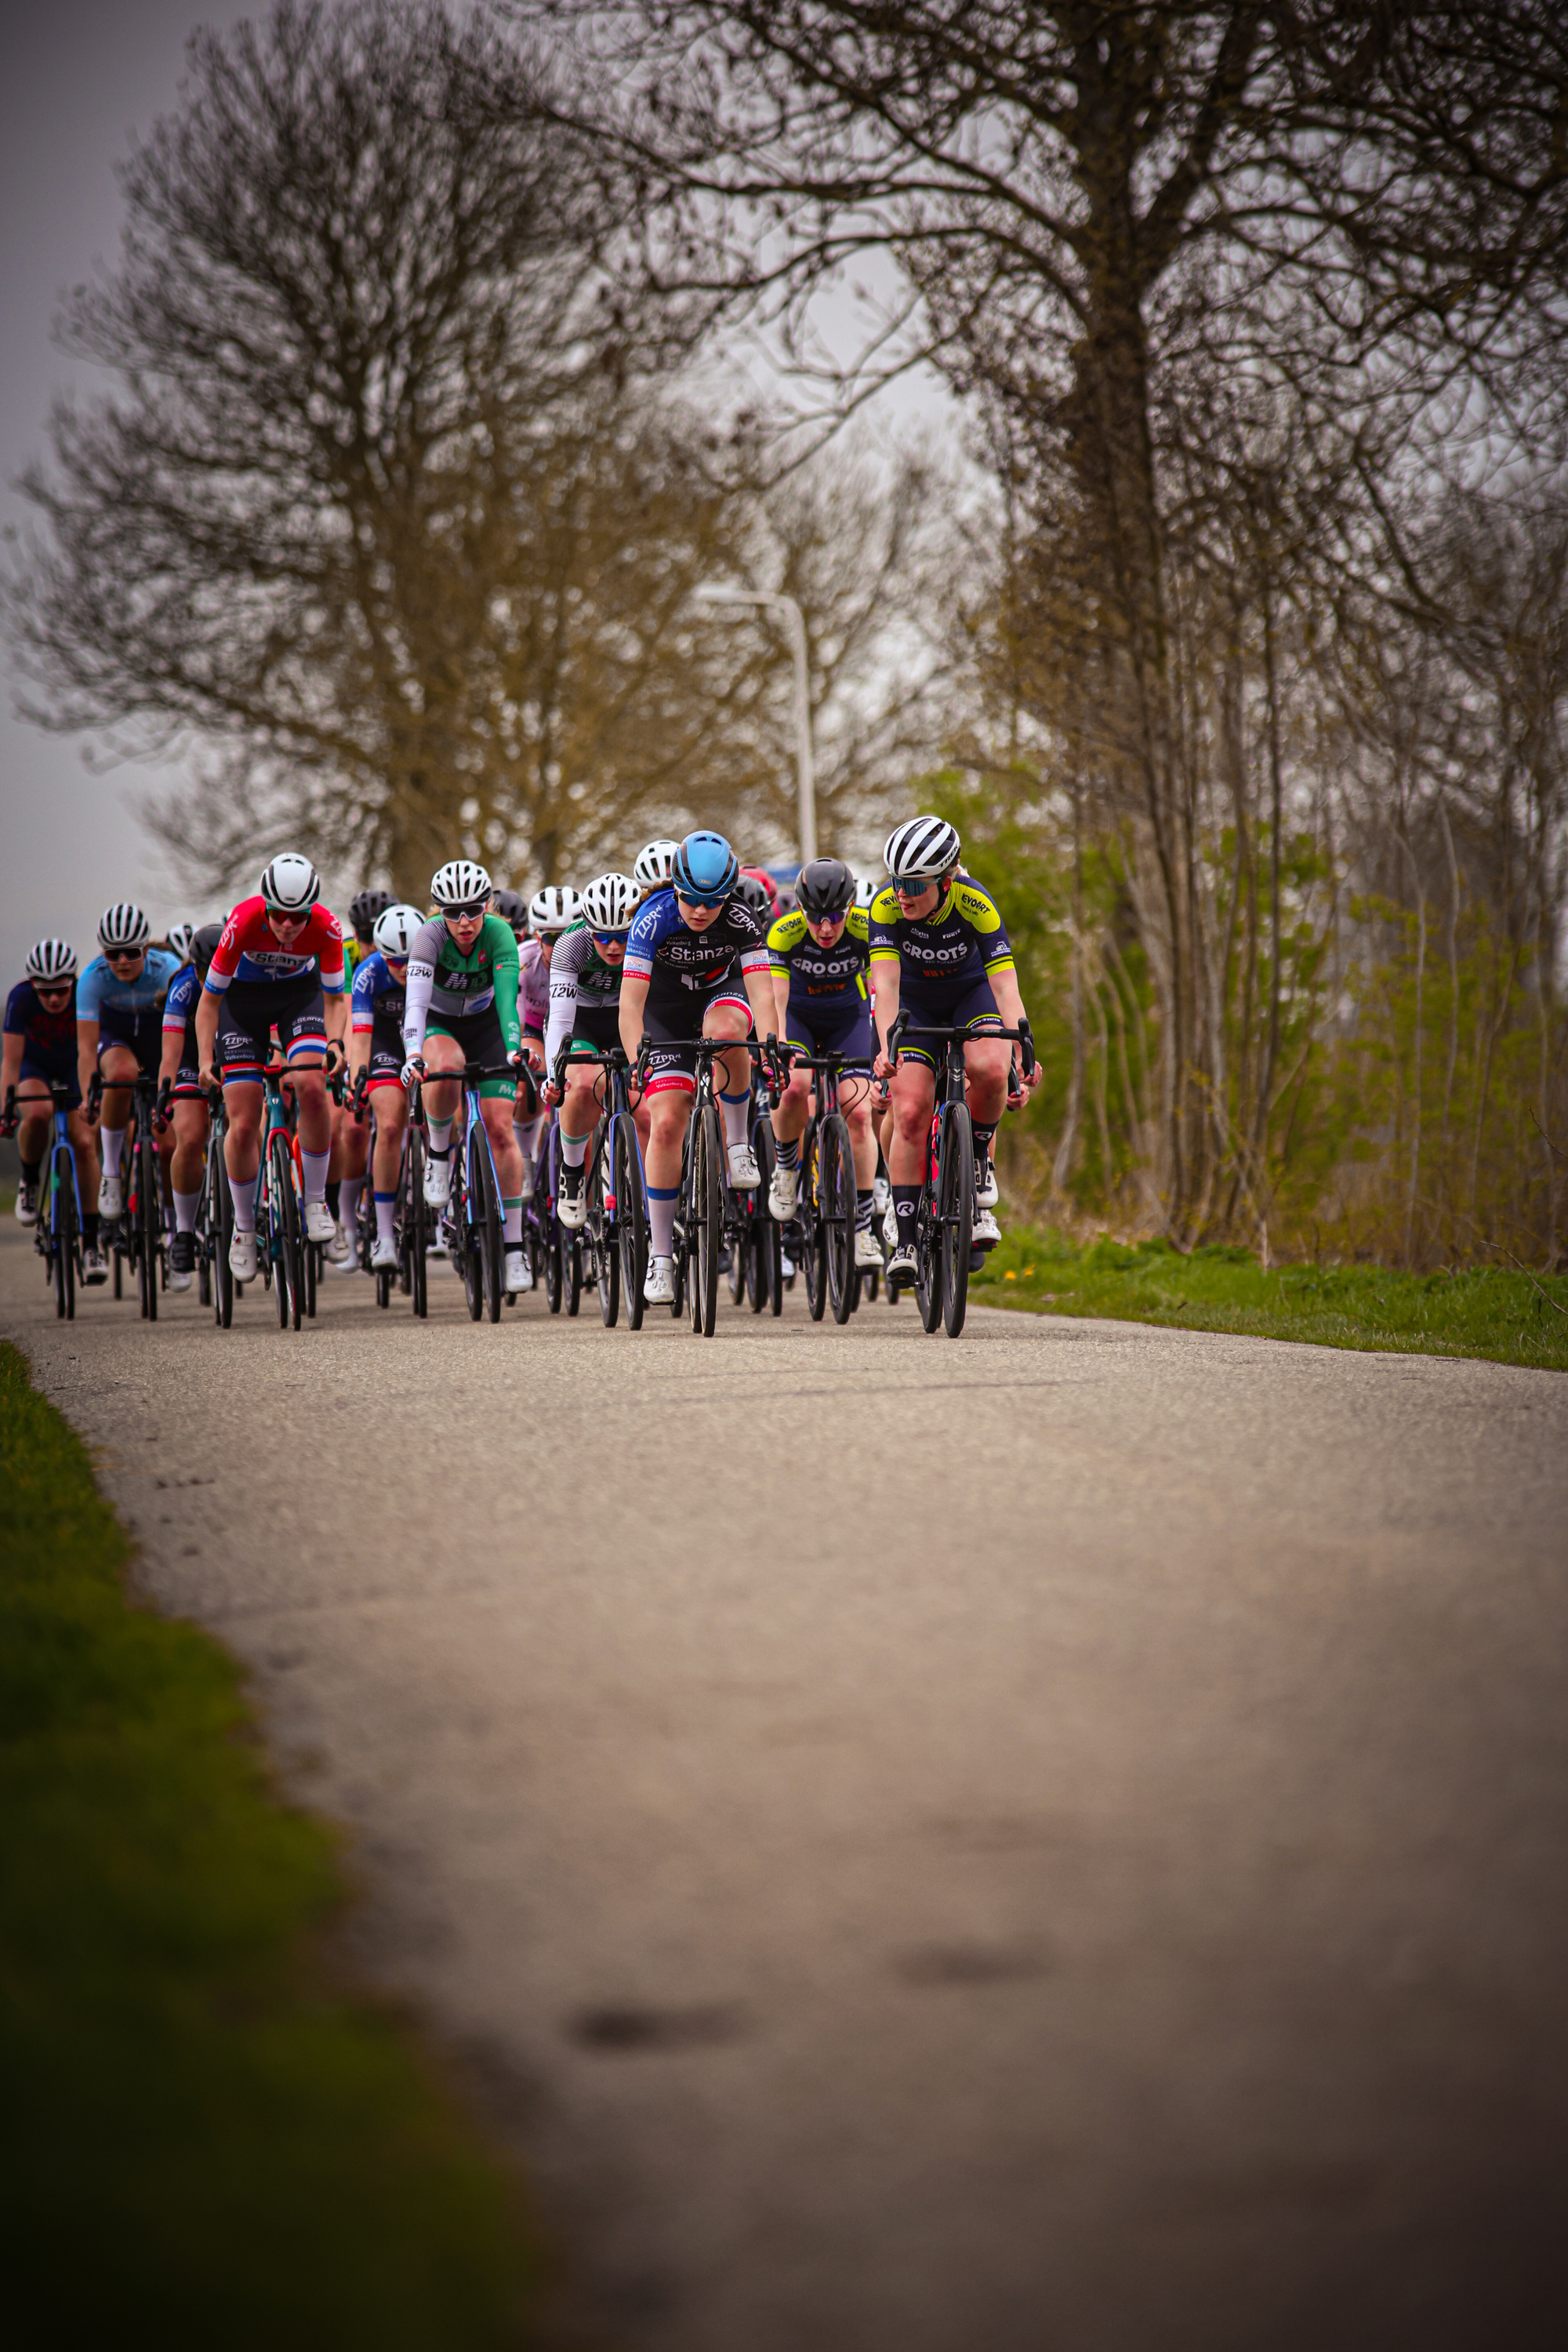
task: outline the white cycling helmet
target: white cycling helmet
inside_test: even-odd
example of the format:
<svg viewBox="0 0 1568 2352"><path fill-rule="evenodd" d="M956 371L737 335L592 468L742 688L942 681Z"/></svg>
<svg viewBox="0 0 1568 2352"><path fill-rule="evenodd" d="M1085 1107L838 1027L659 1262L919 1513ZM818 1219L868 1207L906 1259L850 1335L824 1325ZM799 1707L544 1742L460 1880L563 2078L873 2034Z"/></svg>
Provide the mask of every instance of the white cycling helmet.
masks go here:
<svg viewBox="0 0 1568 2352"><path fill-rule="evenodd" d="M62 983L75 978L79 970L76 951L68 943L57 938L46 938L37 941L28 951L25 966L26 978L35 982L42 982L47 985Z"/></svg>
<svg viewBox="0 0 1568 2352"><path fill-rule="evenodd" d="M960 835L952 824L933 815L921 815L899 826L888 836L883 859L892 881L934 883L956 868L960 855Z"/></svg>
<svg viewBox="0 0 1568 2352"><path fill-rule="evenodd" d="M668 885L671 882L680 844L669 839L656 839L647 844L637 856L633 870L635 880L645 891Z"/></svg>
<svg viewBox="0 0 1568 2352"><path fill-rule="evenodd" d="M296 853L285 853L273 859L260 877L259 892L268 908L296 915L308 912L320 899L321 879L309 859Z"/></svg>
<svg viewBox="0 0 1568 2352"><path fill-rule="evenodd" d="M101 916L98 929L99 943L106 949L145 949L151 937L150 923L144 911L132 902L120 902L107 908Z"/></svg>
<svg viewBox="0 0 1568 2352"><path fill-rule="evenodd" d="M579 918L581 904L578 893L569 886L547 886L535 894L529 905L529 923L535 933L558 933L571 927Z"/></svg>
<svg viewBox="0 0 1568 2352"><path fill-rule="evenodd" d="M595 879L583 891L580 902L581 916L594 931L606 934L628 932L641 896L637 884L629 877L612 871Z"/></svg>
<svg viewBox="0 0 1568 2352"><path fill-rule="evenodd" d="M379 914L374 927L374 946L384 955L398 961L406 961L413 940L426 919L418 908L407 903L395 903Z"/></svg>
<svg viewBox="0 0 1568 2352"><path fill-rule="evenodd" d="M186 922L169 925L166 934L169 949L184 961L190 961L196 927Z"/></svg>
<svg viewBox="0 0 1568 2352"><path fill-rule="evenodd" d="M488 870L470 859L455 859L442 866L432 877L431 898L445 915L483 911L492 895L493 884Z"/></svg>
<svg viewBox="0 0 1568 2352"><path fill-rule="evenodd" d="M857 881L854 904L860 909L868 910L879 893L879 886L868 877Z"/></svg>

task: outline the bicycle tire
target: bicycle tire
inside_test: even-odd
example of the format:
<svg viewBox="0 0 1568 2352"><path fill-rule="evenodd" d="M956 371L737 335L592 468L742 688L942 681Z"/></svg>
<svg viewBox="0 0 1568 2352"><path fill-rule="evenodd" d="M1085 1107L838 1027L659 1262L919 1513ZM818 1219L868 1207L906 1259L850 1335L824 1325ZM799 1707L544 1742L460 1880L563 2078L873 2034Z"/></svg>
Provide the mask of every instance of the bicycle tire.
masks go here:
<svg viewBox="0 0 1568 2352"><path fill-rule="evenodd" d="M613 1123L614 1177L617 1215L617 1238L622 1286L625 1292L628 1328L639 1330L644 1318L647 1251L645 1192L634 1121L626 1115L618 1113Z"/></svg>
<svg viewBox="0 0 1568 2352"><path fill-rule="evenodd" d="M620 1254L613 1227L606 1239L606 1206L604 1185L606 1162L610 1158L613 1133L608 1126L601 1129L594 1150L589 1181L589 1224L603 1328L613 1328L618 1321L620 1296ZM612 1191L614 1181L613 1160L611 1163ZM615 1194L618 1210L620 1197Z"/></svg>
<svg viewBox="0 0 1568 2352"><path fill-rule="evenodd" d="M123 1297L123 1254L117 1242L111 1247L112 1275L112 1296L117 1302Z"/></svg>
<svg viewBox="0 0 1568 2352"><path fill-rule="evenodd" d="M822 1219L821 1150L821 1123L814 1120L802 1145L799 1217L803 1238L802 1266L805 1278L808 1310L812 1320L822 1321L827 1302L826 1236Z"/></svg>
<svg viewBox="0 0 1568 2352"><path fill-rule="evenodd" d="M553 1316L560 1314L563 1297L564 1272L562 1250L563 1235L560 1228L552 1223L546 1241L544 1271L546 1301L549 1312Z"/></svg>
<svg viewBox="0 0 1568 2352"><path fill-rule="evenodd" d="M716 1325L720 1265L722 1250L722 1196L719 1171L722 1147L720 1116L716 1106L708 1103L697 1114L692 1168L692 1200L696 1227L690 1310L693 1332L699 1336L711 1336Z"/></svg>
<svg viewBox="0 0 1568 2352"><path fill-rule="evenodd" d="M208 1244L212 1252L212 1304L217 1328L232 1328L236 1286L227 1254L234 1230L233 1203L224 1151L224 1134L216 1129L209 1144L208 1215Z"/></svg>
<svg viewBox="0 0 1568 2352"><path fill-rule="evenodd" d="M315 1318L317 1305L317 1289L320 1274L321 1245L310 1242L308 1237L301 1237L301 1260L304 1275L304 1312L308 1319Z"/></svg>
<svg viewBox="0 0 1568 2352"><path fill-rule="evenodd" d="M483 1309L491 1324L500 1322L504 1285L504 1253L502 1214L498 1183L488 1132L482 1129L470 1139L471 1158L478 1182L476 1227L479 1244L478 1255Z"/></svg>
<svg viewBox="0 0 1568 2352"><path fill-rule="evenodd" d="M974 1211L974 1178L972 1121L966 1104L960 1102L947 1108L939 1139L938 1189L941 1215L941 1249L943 1319L948 1337L955 1339L961 1333L965 1318Z"/></svg>
<svg viewBox="0 0 1568 2352"><path fill-rule="evenodd" d="M821 1215L829 1301L836 1323L846 1324L858 1300L858 1279L855 1267L855 1201L853 1156L847 1127L841 1114L830 1111L824 1118L819 1150L822 1189Z"/></svg>
<svg viewBox="0 0 1568 2352"><path fill-rule="evenodd" d="M917 1207L915 1244L916 1269L914 1284L917 1304L923 1328L929 1335L934 1333L942 1318L942 1234L934 1192L941 1127L936 1143L927 1145L927 1172ZM939 1121L942 1113L932 1115Z"/></svg>
<svg viewBox="0 0 1568 2352"><path fill-rule="evenodd" d="M299 1194L296 1189L296 1165L290 1139L282 1130L275 1131L269 1142L271 1208L278 1284L279 1287L279 1312L280 1328L300 1330L303 1320L303 1242Z"/></svg>
<svg viewBox="0 0 1568 2352"><path fill-rule="evenodd" d="M427 1213L424 1196L425 1141L422 1130L412 1124L408 1130L403 1173L407 1189L405 1205L404 1230L408 1272L408 1288L413 1312L419 1320L427 1318Z"/></svg>
<svg viewBox="0 0 1568 2352"><path fill-rule="evenodd" d="M576 1317L580 1311L583 1286L583 1263L581 1236L576 1231L569 1234L563 1228L562 1245L565 1313L571 1318Z"/></svg>
<svg viewBox="0 0 1568 2352"><path fill-rule="evenodd" d="M137 1250L142 1317L155 1321L158 1311L159 1244L162 1213L156 1148L149 1136L141 1136L136 1142L137 1224Z"/></svg>
<svg viewBox="0 0 1568 2352"><path fill-rule="evenodd" d="M51 1164L51 1238L58 1319L74 1319L75 1297L76 1207L74 1176L74 1156L67 1144L56 1147Z"/></svg>

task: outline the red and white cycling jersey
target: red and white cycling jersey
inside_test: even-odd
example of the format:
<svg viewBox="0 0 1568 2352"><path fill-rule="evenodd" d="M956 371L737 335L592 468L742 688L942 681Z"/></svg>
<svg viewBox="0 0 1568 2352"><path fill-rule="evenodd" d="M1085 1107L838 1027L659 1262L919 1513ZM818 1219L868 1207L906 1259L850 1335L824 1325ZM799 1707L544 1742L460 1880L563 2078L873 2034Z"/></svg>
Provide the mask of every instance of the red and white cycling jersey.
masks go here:
<svg viewBox="0 0 1568 2352"><path fill-rule="evenodd" d="M339 919L320 901L311 908L309 926L286 947L270 928L265 901L258 894L239 903L229 915L208 971L205 987L221 995L236 979L244 983L268 983L302 978L319 965L321 986L326 992L341 992L344 985L343 940Z"/></svg>

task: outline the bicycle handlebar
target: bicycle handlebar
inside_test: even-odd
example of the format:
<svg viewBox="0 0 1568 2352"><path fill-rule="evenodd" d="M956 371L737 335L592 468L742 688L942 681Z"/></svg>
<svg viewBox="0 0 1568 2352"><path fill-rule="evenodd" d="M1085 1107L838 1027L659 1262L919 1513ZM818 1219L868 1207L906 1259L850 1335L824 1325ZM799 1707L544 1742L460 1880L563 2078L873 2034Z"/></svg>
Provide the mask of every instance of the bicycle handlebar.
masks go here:
<svg viewBox="0 0 1568 2352"><path fill-rule="evenodd" d="M1030 1024L1023 1019L1016 1028L995 1027L980 1030L911 1025L906 1013L901 1010L889 1028L887 1043L889 1057L895 1065L905 1037L947 1042L969 1042L984 1038L1001 1039L1019 1044L1025 1076L1034 1068L1037 1060Z"/></svg>

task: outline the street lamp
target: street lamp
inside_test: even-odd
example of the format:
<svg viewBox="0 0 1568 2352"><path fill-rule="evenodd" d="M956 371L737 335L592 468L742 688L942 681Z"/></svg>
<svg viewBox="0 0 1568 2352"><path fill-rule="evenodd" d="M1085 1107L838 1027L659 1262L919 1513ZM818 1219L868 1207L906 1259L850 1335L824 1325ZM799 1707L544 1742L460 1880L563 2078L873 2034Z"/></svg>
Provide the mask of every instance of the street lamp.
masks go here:
<svg viewBox="0 0 1568 2352"><path fill-rule="evenodd" d="M803 866L816 856L815 780L805 631L803 612L795 598L781 593L757 592L706 583L693 591L696 600L708 604L753 606L772 609L783 614L794 656L799 846Z"/></svg>

